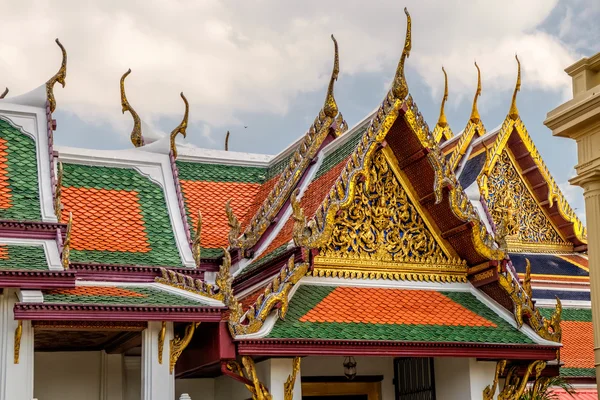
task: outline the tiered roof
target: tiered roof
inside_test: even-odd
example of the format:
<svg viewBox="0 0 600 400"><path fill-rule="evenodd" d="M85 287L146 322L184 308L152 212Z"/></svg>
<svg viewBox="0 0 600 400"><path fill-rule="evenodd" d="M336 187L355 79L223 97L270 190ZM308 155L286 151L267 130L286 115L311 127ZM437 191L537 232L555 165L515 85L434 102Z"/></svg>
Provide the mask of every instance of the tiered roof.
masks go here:
<svg viewBox="0 0 600 400"><path fill-rule="evenodd" d="M410 16L405 44L392 86L378 109L348 131L333 95L340 65L335 41L334 65L324 105L304 136L276 157L176 147L177 134L186 135L188 104L182 122L169 136L153 137L125 97L124 75L121 82L123 111L130 111L134 121L131 150L108 152L52 147L53 84L65 79L66 65L44 90L0 102L0 207L0 222L0 285L6 285L2 271L28 272L28 268L58 274L51 278L38 275L26 285L12 277L12 285L42 290L42 296L26 298L16 306L17 318L58 321L67 319L121 321L173 320L218 322L225 318L241 354L273 355L338 353L349 346L358 354L434 355L438 354L530 360L553 360L560 345L562 326L566 333L577 319L560 321L561 304L541 313L532 298L539 297L545 307L552 307L543 291L565 289L559 283L569 280L586 284L585 229L565 200L534 147L514 106L501 128L487 133L476 108L481 90L481 76L478 68L478 88L469 122L461 134L454 137L445 117L446 88L438 122L432 133L409 93L403 67L411 49ZM46 119L47 131L23 131L15 109ZM584 368L571 349L564 350L569 369ZM528 271L524 252L536 252Z"/></svg>

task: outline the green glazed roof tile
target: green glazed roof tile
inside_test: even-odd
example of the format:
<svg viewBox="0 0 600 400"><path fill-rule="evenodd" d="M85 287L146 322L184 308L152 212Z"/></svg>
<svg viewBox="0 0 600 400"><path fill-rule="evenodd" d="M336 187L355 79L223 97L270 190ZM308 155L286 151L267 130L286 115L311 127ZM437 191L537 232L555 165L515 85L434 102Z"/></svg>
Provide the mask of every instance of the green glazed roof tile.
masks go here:
<svg viewBox="0 0 600 400"><path fill-rule="evenodd" d="M261 183L265 180L266 174L266 169L259 167L236 166L176 161L176 165L178 170L180 180L219 182L233 182L256 183Z"/></svg>
<svg viewBox="0 0 600 400"><path fill-rule="evenodd" d="M0 151L1 163L5 169L8 184L4 199L0 198L0 219L37 221L41 219L36 150L36 146L33 139L25 135L4 120L0 120L0 138L3 142L1 148L7 147Z"/></svg>
<svg viewBox="0 0 600 400"><path fill-rule="evenodd" d="M137 196L143 227L150 250L146 252L94 250L71 248L71 261L117 264L157 266L182 266L163 190L159 185L153 182L132 168L124 168L97 166L92 166L64 163L63 188L89 188L131 192L135 192ZM84 224L90 221L83 220L74 213L75 224ZM103 239L117 242L122 238L116 237ZM110 212L120 212L115 207L108 205ZM63 189L63 200L68 197L67 191ZM69 210L66 206L62 217L68 215ZM111 198L107 197L106 202L111 203ZM103 214L91 218L102 218Z"/></svg>
<svg viewBox="0 0 600 400"><path fill-rule="evenodd" d="M571 321L592 322L591 309L564 308L562 310L561 319L564 321ZM554 312L554 308L539 308L540 314L547 319L551 318L551 317Z"/></svg>
<svg viewBox="0 0 600 400"><path fill-rule="evenodd" d="M74 289L48 290L44 291L44 304L62 304L66 303L70 304L91 305L130 305L153 306L206 306L207 304L201 301L194 300L158 289L149 287L113 287L81 286Z"/></svg>
<svg viewBox="0 0 600 400"><path fill-rule="evenodd" d="M48 270L48 264L43 246L39 245L26 245L0 244L0 270Z"/></svg>

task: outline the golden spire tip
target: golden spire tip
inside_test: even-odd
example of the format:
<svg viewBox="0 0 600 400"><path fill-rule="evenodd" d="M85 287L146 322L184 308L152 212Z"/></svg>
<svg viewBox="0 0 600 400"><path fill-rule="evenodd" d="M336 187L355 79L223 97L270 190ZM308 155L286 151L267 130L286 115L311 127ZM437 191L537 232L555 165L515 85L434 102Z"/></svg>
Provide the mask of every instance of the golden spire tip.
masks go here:
<svg viewBox="0 0 600 400"><path fill-rule="evenodd" d="M481 96L482 89L481 84L481 74L480 69L476 61L475 60L474 64L477 69L478 79L477 88L473 103L472 112L470 118L472 122L476 123L480 121L480 115L478 111L477 104L478 97Z"/></svg>
<svg viewBox="0 0 600 400"><path fill-rule="evenodd" d="M139 116L135 110L131 106L127 99L125 91L125 78L132 72L129 68L122 76L120 82L120 88L122 111L123 115L128 110L133 118L134 124L130 137L132 144L136 147L140 147L144 145L141 126L141 120Z"/></svg>
<svg viewBox="0 0 600 400"><path fill-rule="evenodd" d="M179 93L183 101L185 106L185 110L183 118L181 123L171 132L170 137L170 147L172 152L175 159L177 158L177 151L175 142L175 138L177 134L181 134L185 138L187 134L186 132L188 123L189 113L189 104L183 92Z"/></svg>
<svg viewBox="0 0 600 400"><path fill-rule="evenodd" d="M445 113L445 104L448 98L448 79L447 74L444 67L442 65L442 70L444 74L444 78L445 84L444 94L441 105L440 114L437 125L443 128L447 126L448 124L447 119Z"/></svg>
<svg viewBox="0 0 600 400"><path fill-rule="evenodd" d="M339 73L339 55L338 44L333 34L331 34L331 38L334 43L334 62L333 69L330 80L323 109L324 112L327 117L334 118L338 113L339 109L334 97L334 85L335 81L337 81Z"/></svg>
<svg viewBox="0 0 600 400"><path fill-rule="evenodd" d="M519 112L516 104L517 94L520 91L521 87L521 68L520 61L517 54L515 54L515 58L517 62L518 68L517 80L513 94L511 105L509 112L509 117L514 120L516 120L519 116Z"/></svg>
<svg viewBox="0 0 600 400"><path fill-rule="evenodd" d="M405 6L404 10L407 20L407 26L404 47L402 53L396 72L392 88L392 93L396 99L404 99L408 94L408 85L405 78L404 70L405 64L405 60L409 57L412 46L412 42L411 25L412 27L411 17L406 7Z"/></svg>
<svg viewBox="0 0 600 400"><path fill-rule="evenodd" d="M50 108L51 113L55 111L56 107L56 102L53 91L53 87L57 82L61 84L64 89L66 84L67 64L67 55L66 50L59 40L58 37L55 41L61 50L62 54L62 59L61 66L56 74L46 82L46 90L47 98Z"/></svg>

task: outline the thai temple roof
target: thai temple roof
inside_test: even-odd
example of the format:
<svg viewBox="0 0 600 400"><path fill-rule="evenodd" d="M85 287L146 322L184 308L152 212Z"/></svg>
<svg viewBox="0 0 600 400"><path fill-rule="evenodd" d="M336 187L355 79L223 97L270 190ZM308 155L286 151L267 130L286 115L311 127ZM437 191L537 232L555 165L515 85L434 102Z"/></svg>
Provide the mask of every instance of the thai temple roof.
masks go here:
<svg viewBox="0 0 600 400"><path fill-rule="evenodd" d="M123 109L133 116L132 149L117 151L88 150L54 146L54 86L66 79L66 53L60 72L43 86L26 95L0 101L0 286L39 290L41 295L23 299L16 307L18 317L45 320L99 318L122 321L160 320L226 322L242 354L268 349L271 355L292 354L281 345L296 348L317 342L364 341L364 355L386 342L399 355L408 344L457 351L472 346L471 356L497 358L509 351L516 358L553 360L559 348L565 376L594 376L586 231L558 187L529 136L516 107L521 67L509 113L499 128L487 132L476 108L484 72L477 67L478 87L469 121L460 133L454 134L446 119L444 106L449 94L448 79L436 128L431 131L410 94L403 67L411 50L410 16L405 43L392 86L377 109L349 129L335 101L334 90L340 66L336 39L333 70L323 106L303 136L277 156L177 147L177 135L187 135L188 101L182 93L185 110L181 124L162 139L156 139L125 98L125 74L121 81Z"/></svg>

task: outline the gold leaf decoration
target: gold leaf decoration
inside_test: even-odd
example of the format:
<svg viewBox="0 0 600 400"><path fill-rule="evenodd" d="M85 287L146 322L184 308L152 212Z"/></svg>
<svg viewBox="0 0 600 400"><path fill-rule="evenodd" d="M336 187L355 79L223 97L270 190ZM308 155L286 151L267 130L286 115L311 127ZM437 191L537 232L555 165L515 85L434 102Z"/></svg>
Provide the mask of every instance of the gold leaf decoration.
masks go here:
<svg viewBox="0 0 600 400"><path fill-rule="evenodd" d="M136 147L140 147L144 145L144 141L142 135L141 120L139 116L136 111L132 108L126 96L125 89L125 78L131 73L131 69L127 69L129 70L121 76L120 85L121 100L122 110L123 115L128 110L133 118L134 124L130 137L132 144Z"/></svg>
<svg viewBox="0 0 600 400"><path fill-rule="evenodd" d="M170 137L170 148L175 160L177 157L177 150L175 141L176 135L180 134L185 138L187 133L186 132L188 123L189 113L189 104L186 97L184 95L182 91L180 94L185 106L185 110L183 118L180 124L171 132Z"/></svg>
<svg viewBox="0 0 600 400"><path fill-rule="evenodd" d="M62 59L61 66L56 74L46 82L46 90L47 98L49 105L51 114L55 111L56 107L56 102L53 90L55 84L60 83L64 89L66 83L67 67L67 55L66 50L57 37L55 41L61 50L62 54Z"/></svg>

